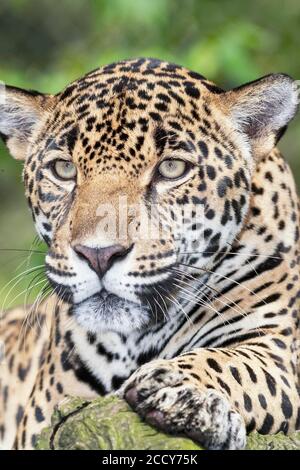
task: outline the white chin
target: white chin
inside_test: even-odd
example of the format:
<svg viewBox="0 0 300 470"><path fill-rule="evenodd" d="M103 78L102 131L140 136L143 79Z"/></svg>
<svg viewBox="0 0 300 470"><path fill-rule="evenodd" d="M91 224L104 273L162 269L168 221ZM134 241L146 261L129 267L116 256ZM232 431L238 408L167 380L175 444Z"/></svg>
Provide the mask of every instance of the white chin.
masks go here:
<svg viewBox="0 0 300 470"><path fill-rule="evenodd" d="M78 324L87 331L94 333L99 333L107 331L113 331L127 335L135 330L140 330L148 326L151 322L151 318L148 310L135 303L120 298L114 295L110 295L109 298L103 299L99 293L80 303L73 305L72 312Z"/></svg>

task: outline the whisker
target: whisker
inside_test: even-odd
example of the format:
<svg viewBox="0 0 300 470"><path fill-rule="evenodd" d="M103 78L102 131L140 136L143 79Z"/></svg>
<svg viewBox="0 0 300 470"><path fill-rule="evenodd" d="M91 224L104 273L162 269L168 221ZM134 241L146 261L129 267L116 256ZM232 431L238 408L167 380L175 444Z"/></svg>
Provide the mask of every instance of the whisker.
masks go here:
<svg viewBox="0 0 300 470"><path fill-rule="evenodd" d="M154 302L158 305L163 314L164 318L166 319L164 310L163 309L160 303L154 298L153 297Z"/></svg>
<svg viewBox="0 0 300 470"><path fill-rule="evenodd" d="M208 308L218 315L217 316L221 318L224 325L229 324L230 324L230 320L225 318L224 319L224 314L219 312L218 310L211 305L211 299L208 298L208 302L202 299L203 298L198 298L193 292L189 291L185 289L184 288L183 293L189 295L190 297L190 301L192 301L195 305L199 305L202 306L207 309ZM228 304L222 301L220 301L224 306L228 306ZM236 312L240 315L241 313L236 311L235 309L231 309Z"/></svg>
<svg viewBox="0 0 300 470"><path fill-rule="evenodd" d="M16 299L17 299L21 296L28 291L28 287L25 289L20 293L15 296L10 302L7 307L8 308L14 303ZM43 279L41 280L30 287L31 292L32 290L43 282L46 282L45 279Z"/></svg>
<svg viewBox="0 0 300 470"><path fill-rule="evenodd" d="M28 330L34 326L35 322L36 320L38 325L38 326L41 330L42 327L40 323L38 323L37 317L34 316L33 320L31 323L31 318L34 313L35 315L34 307L40 305L42 300L47 296L49 292L48 291L49 286L44 285L41 289L34 303L30 308L30 309L27 313L26 311L26 307L25 310L26 314L21 326L21 327L18 340L20 348L25 345L25 341L27 337L28 331ZM47 283L47 281L44 282Z"/></svg>
<svg viewBox="0 0 300 470"><path fill-rule="evenodd" d="M207 283L205 283L201 282L202 286L205 286L212 291L221 296L226 300L230 303L229 304L225 302L218 298L217 301L221 302L224 306L228 306L230 304L233 304L236 308L231 307L233 311L240 314L245 316L247 315L245 311L232 299L223 294L222 293L221 291L212 286ZM186 273L182 271L177 268L172 268L170 269L177 270L180 272L185 275L191 276L195 281L199 281L195 278L190 273ZM180 282L184 282L183 280L179 280ZM188 285L190 284L186 283L184 283Z"/></svg>
<svg viewBox="0 0 300 470"><path fill-rule="evenodd" d="M44 300L48 298L50 293L53 292L52 289L52 287L48 285L47 285L42 288L42 292L43 292L39 302L37 303L33 313L33 320L34 324L36 321L40 329L42 328L42 325L40 324L39 317L39 312L38 310L41 305L44 301Z"/></svg>
<svg viewBox="0 0 300 470"><path fill-rule="evenodd" d="M182 294L184 294L184 298L183 296L182 298L197 305L204 307L209 310L213 312L219 316L221 316L221 314L214 308L208 303L201 299L197 298L195 302L195 298L190 292L186 293L183 288L182 290ZM194 325L191 319L193 327ZM179 288L181 287L179 286L178 286Z"/></svg>
<svg viewBox="0 0 300 470"><path fill-rule="evenodd" d="M153 311L152 306L149 301L150 300L146 299L148 305L152 316L153 316Z"/></svg>
<svg viewBox="0 0 300 470"><path fill-rule="evenodd" d="M7 288L13 281L16 281L10 288L5 297L2 303L1 310L1 312L2 316L4 312L4 308L9 297L11 293L15 288L15 287L23 281L24 277L24 275L28 275L33 273L36 272L42 268L44 268L44 264L40 266L36 267L25 271L21 273L14 278L5 285L0 291L1 294L3 290L3 289Z"/></svg>
<svg viewBox="0 0 300 470"><path fill-rule="evenodd" d="M165 310L160 306L161 309L164 317L166 321L167 319L168 321L168 314L167 316L168 309L162 296L158 290L154 287L154 291L159 295L163 302L165 307ZM156 300L155 297L154 300Z"/></svg>
<svg viewBox="0 0 300 470"><path fill-rule="evenodd" d="M264 302L265 303L264 299L262 298L253 291L247 287L237 281L236 280L229 277L216 272L208 269L207 268L203 268L196 266L178 262L178 264L189 268L194 269L200 270L203 272L209 273L227 280L233 283L246 290L254 296L260 301Z"/></svg>
<svg viewBox="0 0 300 470"><path fill-rule="evenodd" d="M166 288L160 287L166 292L168 292L168 295L165 295L166 298L174 304L172 305L177 305L183 313L186 319L191 323L192 327L194 327L194 325L190 317L184 309L183 307L173 295L165 289Z"/></svg>
<svg viewBox="0 0 300 470"><path fill-rule="evenodd" d="M6 283L0 290L0 294L15 280L19 278L34 272L39 269L40 269L44 268L44 264L42 265L35 266L24 271L20 273Z"/></svg>
<svg viewBox="0 0 300 470"><path fill-rule="evenodd" d="M194 303L199 304L205 307L205 308L209 308L210 307L205 301L205 305L202 300L197 297L198 290L196 294L185 288L183 290L184 293L184 291L194 298ZM230 299L228 299L232 305L232 302L239 310L236 309L231 306L229 307L238 314L245 318L249 316L248 315L245 311L241 309L241 307ZM260 333L263 333L264 331L263 327L256 326L258 327L253 328ZM219 312L220 311L215 310L215 312L219 317L223 317L224 314ZM230 319L226 320L222 319L224 324L229 324L231 323ZM228 304L220 299L216 299L224 305L224 306L228 306ZM215 289L206 283L201 283L205 285L210 289ZM223 294L222 293L216 289L215 290L221 295ZM178 280L178 282L182 282L182 280ZM181 285L177 287L181 288ZM172 270L175 268L171 268Z"/></svg>
<svg viewBox="0 0 300 470"><path fill-rule="evenodd" d="M24 249L4 248L0 248L0 252L13 252L24 253L37 254L41 254L45 255L46 253L45 251L37 250L28 249Z"/></svg>
<svg viewBox="0 0 300 470"><path fill-rule="evenodd" d="M277 256L262 254L244 253L235 252L229 251L223 251L225 252L219 251L210 251L204 250L200 251L196 250L198 251L178 252L179 255L192 255L204 253L211 254L222 254L227 255L225 254L230 254L248 257L246 256L256 257L260 257L274 259L281 259L281 257Z"/></svg>
<svg viewBox="0 0 300 470"><path fill-rule="evenodd" d="M212 305L206 302L200 298L196 297L194 293L189 291L187 295L188 295L188 300L190 297L190 301L191 301L196 305L198 305L210 310L216 314L222 321L223 325L230 325L231 323L230 319L228 319L224 318L224 314L219 312L218 310L212 307ZM183 290L184 294L188 290ZM224 305L228 305L226 303L222 302ZM200 328L199 333L201 330ZM256 329L259 330L259 328Z"/></svg>
<svg viewBox="0 0 300 470"><path fill-rule="evenodd" d="M219 313L215 308L203 299L196 296L199 291L198 290L196 294L185 287L181 286L176 283L173 284L178 287L183 293L189 296L189 300L194 303L195 303L196 300L196 304L198 303L206 307L210 307L215 313ZM212 299L208 298L209 302L212 301L210 300Z"/></svg>
<svg viewBox="0 0 300 470"><path fill-rule="evenodd" d="M157 291L157 292L161 298L163 302L165 309L166 315L166 319L168 319L168 308L164 298L163 297L159 291Z"/></svg>
<svg viewBox="0 0 300 470"><path fill-rule="evenodd" d="M31 285L37 278L41 278L42 276L46 282L46 286L44 287L47 287L48 282L46 278L45 277L45 273L44 272L37 274L30 282L28 288L28 290L25 295L24 302L24 309L26 309L28 300L27 300L29 295L32 291ZM32 309L33 309L38 297L37 298L34 303L33 302ZM35 316L33 316L33 321L35 321ZM42 291L43 293L44 288L43 286Z"/></svg>
<svg viewBox="0 0 300 470"><path fill-rule="evenodd" d="M44 243L37 234L34 238L32 245L35 246L36 246L40 245Z"/></svg>

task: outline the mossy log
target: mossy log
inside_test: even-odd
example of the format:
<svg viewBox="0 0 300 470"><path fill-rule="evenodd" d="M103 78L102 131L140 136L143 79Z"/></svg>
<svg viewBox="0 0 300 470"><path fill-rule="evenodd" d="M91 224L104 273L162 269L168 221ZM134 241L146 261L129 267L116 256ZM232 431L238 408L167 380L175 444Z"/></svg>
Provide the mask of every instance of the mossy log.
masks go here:
<svg viewBox="0 0 300 470"><path fill-rule="evenodd" d="M201 450L200 446L188 438L167 435L142 422L138 415L132 411L125 401L115 397L98 398L89 402L79 398L70 398L61 403L54 413L52 419L51 426L43 430L37 441L37 449L42 450L127 450L133 449L160 450ZM247 448L254 450L293 450L300 449L300 431L287 437L281 433L270 436L263 436L253 432L248 438Z"/></svg>

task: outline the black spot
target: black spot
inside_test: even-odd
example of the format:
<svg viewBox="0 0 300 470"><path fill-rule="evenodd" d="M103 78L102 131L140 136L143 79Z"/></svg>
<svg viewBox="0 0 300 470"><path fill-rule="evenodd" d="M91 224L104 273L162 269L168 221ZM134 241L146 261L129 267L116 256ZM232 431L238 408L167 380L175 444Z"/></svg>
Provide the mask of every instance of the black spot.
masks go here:
<svg viewBox="0 0 300 470"><path fill-rule="evenodd" d="M39 406L36 406L35 409L35 417L38 423L39 422L43 422L45 419L45 417L42 410Z"/></svg>
<svg viewBox="0 0 300 470"><path fill-rule="evenodd" d="M214 218L215 217L215 213L213 209L209 209L205 214L206 218L210 220Z"/></svg>
<svg viewBox="0 0 300 470"><path fill-rule="evenodd" d="M222 198L226 195L227 191L227 188L232 187L232 182L230 178L226 176L219 180L217 187L218 195L221 199Z"/></svg>
<svg viewBox="0 0 300 470"><path fill-rule="evenodd" d="M291 402L289 398L284 391L282 391L282 395L281 406L284 417L287 419L291 418L291 417L293 413L293 408Z"/></svg>
<svg viewBox="0 0 300 470"><path fill-rule="evenodd" d="M35 448L37 440L37 438L36 434L32 434L31 439L31 444L33 448Z"/></svg>
<svg viewBox="0 0 300 470"><path fill-rule="evenodd" d="M251 187L253 193L258 195L262 195L264 193L264 189L260 187L257 187L255 183L253 183L252 185L252 189Z"/></svg>
<svg viewBox="0 0 300 470"><path fill-rule="evenodd" d="M26 433L25 428L22 432L21 441L23 449L24 448L26 443ZM17 448L17 444L15 444L15 448ZM17 443L17 440L16 441Z"/></svg>
<svg viewBox="0 0 300 470"><path fill-rule="evenodd" d="M156 147L158 151L158 153L160 156L163 152L167 142L167 132L160 126L156 128L154 132L154 138Z"/></svg>
<svg viewBox="0 0 300 470"><path fill-rule="evenodd" d="M168 107L165 103L161 102L157 102L159 103L155 103L155 108L159 110L160 111L164 112L168 111Z"/></svg>
<svg viewBox="0 0 300 470"><path fill-rule="evenodd" d="M290 328L286 328L282 330L281 330L280 334L282 334L284 336L290 336L292 333L292 329Z"/></svg>
<svg viewBox="0 0 300 470"><path fill-rule="evenodd" d="M206 170L207 170L207 174L210 179L213 180L216 178L216 172L214 167L210 165L207 165Z"/></svg>
<svg viewBox="0 0 300 470"><path fill-rule="evenodd" d="M201 81L205 79L205 77L200 74L196 72L191 71L187 73L189 74L189 76L194 79L199 80Z"/></svg>
<svg viewBox="0 0 300 470"><path fill-rule="evenodd" d="M31 365L31 361L29 360L27 367L22 367L22 365L19 365L18 370L18 376L21 381L25 381L27 375L29 371Z"/></svg>
<svg viewBox="0 0 300 470"><path fill-rule="evenodd" d="M187 85L186 87L185 85L185 91L187 95L191 96L191 97L196 99L200 98L200 94L199 90L195 87L191 85Z"/></svg>
<svg viewBox="0 0 300 470"><path fill-rule="evenodd" d="M125 76L123 76L113 87L113 91L116 93L120 93L125 90L126 87L128 86L129 78Z"/></svg>
<svg viewBox="0 0 300 470"><path fill-rule="evenodd" d="M69 85L60 96L59 98L61 102L63 100L66 98L70 97L72 93L76 88L77 85L75 84L71 84L73 85Z"/></svg>
<svg viewBox="0 0 300 470"><path fill-rule="evenodd" d="M52 228L51 225L52 224L47 223L43 223L43 226L46 231L50 232Z"/></svg>
<svg viewBox="0 0 300 470"><path fill-rule="evenodd" d="M114 354L107 350L101 342L100 341L97 345L97 353L100 355L104 355L109 363L110 362L114 359Z"/></svg>
<svg viewBox="0 0 300 470"><path fill-rule="evenodd" d="M19 404L18 409L16 415L16 422L17 426L19 425L23 417L24 413L24 408L20 405Z"/></svg>
<svg viewBox="0 0 300 470"><path fill-rule="evenodd" d="M217 376L217 380L218 384L222 387L222 389L226 391L229 396L231 396L231 392L230 388L223 380L218 377Z"/></svg>
<svg viewBox="0 0 300 470"><path fill-rule="evenodd" d="M96 339L96 335L94 333L88 332L87 335L87 339L89 343L90 345L91 343L91 345L95 343Z"/></svg>
<svg viewBox="0 0 300 470"><path fill-rule="evenodd" d="M281 339L277 338L272 338L272 340L278 347L282 349L286 349L287 346L286 345Z"/></svg>
<svg viewBox="0 0 300 470"><path fill-rule="evenodd" d="M69 359L69 353L67 351L63 351L61 355L61 364L64 371L68 371L68 370L72 369L72 366Z"/></svg>
<svg viewBox="0 0 300 470"><path fill-rule="evenodd" d="M274 396L276 396L276 383L274 378L264 369L262 369L264 373L266 380L267 385L271 395Z"/></svg>
<svg viewBox="0 0 300 470"><path fill-rule="evenodd" d="M123 377L115 375L112 379L112 386L113 390L118 390L126 379L128 377Z"/></svg>
<svg viewBox="0 0 300 470"><path fill-rule="evenodd" d="M259 433L266 435L264 434L269 434L271 430L274 423L274 420L273 416L268 413L267 413L263 423L260 429L259 430L258 429Z"/></svg>
<svg viewBox="0 0 300 470"><path fill-rule="evenodd" d="M198 142L198 145L201 152L204 158L207 158L208 154L208 149L207 144L203 141L202 140Z"/></svg>
<svg viewBox="0 0 300 470"><path fill-rule="evenodd" d="M222 373L222 369L218 363L217 361L212 358L208 358L207 360L207 364L210 365L208 366L217 372L220 373Z"/></svg>
<svg viewBox="0 0 300 470"><path fill-rule="evenodd" d="M253 431L255 430L256 426L256 422L254 418L252 418L250 422L247 424L246 428L247 434L248 434Z"/></svg>
<svg viewBox="0 0 300 470"><path fill-rule="evenodd" d="M228 169L232 169L233 165L232 157L230 155L226 155L225 158L225 163Z"/></svg>
<svg viewBox="0 0 300 470"><path fill-rule="evenodd" d="M260 208L253 206L252 208L252 212L253 216L257 216L260 215L261 211Z"/></svg>
<svg viewBox="0 0 300 470"><path fill-rule="evenodd" d="M257 383L257 377L254 371L253 370L248 364L244 363L245 366L248 372L250 378L253 383Z"/></svg>
<svg viewBox="0 0 300 470"><path fill-rule="evenodd" d="M149 112L149 116L155 121L162 121L162 119L160 115L161 114L159 114L155 112Z"/></svg>
<svg viewBox="0 0 300 470"><path fill-rule="evenodd" d="M239 372L237 368L232 366L230 366L230 371L232 375L239 385L242 385L242 380Z"/></svg>
<svg viewBox="0 0 300 470"><path fill-rule="evenodd" d="M204 81L203 80L203 85L211 92L215 94L220 94L224 92L225 91L215 85L211 83Z"/></svg>
<svg viewBox="0 0 300 470"><path fill-rule="evenodd" d="M244 400L244 406L247 412L253 411L252 410L252 401L250 397L247 393L244 392L243 396Z"/></svg>
<svg viewBox="0 0 300 470"><path fill-rule="evenodd" d="M263 394L259 394L258 397L260 404L263 409L266 409L267 408L267 404L265 396Z"/></svg>
<svg viewBox="0 0 300 470"><path fill-rule="evenodd" d="M276 301L281 297L281 294L279 293L275 293L268 296L269 297L264 298L259 302L253 305L252 308L257 308Z"/></svg>
<svg viewBox="0 0 300 470"><path fill-rule="evenodd" d="M45 397L46 395L46 399L49 403L51 400L51 394L49 390L47 389L46 388Z"/></svg>
<svg viewBox="0 0 300 470"><path fill-rule="evenodd" d="M172 90L169 90L168 92L169 96L171 96L180 106L184 106L185 104L185 102L182 97L177 94L177 93ZM178 130L180 130L179 128Z"/></svg>
<svg viewBox="0 0 300 470"><path fill-rule="evenodd" d="M265 174L265 179L266 179L272 183L273 181L273 177L272 175L268 170Z"/></svg>
<svg viewBox="0 0 300 470"><path fill-rule="evenodd" d="M181 363L177 366L182 370L190 370L194 367L193 366L192 364L185 364L187 363L181 364Z"/></svg>
<svg viewBox="0 0 300 470"><path fill-rule="evenodd" d="M74 126L67 134L66 138L67 142L68 149L71 154L73 150L78 137L78 135L79 131L77 126Z"/></svg>

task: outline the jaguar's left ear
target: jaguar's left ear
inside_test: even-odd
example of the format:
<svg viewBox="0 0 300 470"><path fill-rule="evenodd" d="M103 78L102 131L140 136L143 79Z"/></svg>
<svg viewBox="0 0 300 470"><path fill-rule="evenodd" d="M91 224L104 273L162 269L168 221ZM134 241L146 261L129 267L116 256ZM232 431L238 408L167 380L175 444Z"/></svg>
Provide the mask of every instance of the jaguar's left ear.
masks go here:
<svg viewBox="0 0 300 470"><path fill-rule="evenodd" d="M251 143L256 155L263 155L269 153L276 144L285 131L287 125L296 114L299 101L299 91L297 87L297 83L287 75L283 74L270 74L258 80L251 82L227 92L218 95L224 112L235 122L237 128L247 135Z"/></svg>
<svg viewBox="0 0 300 470"><path fill-rule="evenodd" d="M8 148L11 155L18 160L24 160L26 156L28 143L33 132L39 124L43 122L54 105L55 97L51 95L47 95L33 91L29 91L14 87L2 85L0 87L0 135Z"/></svg>

